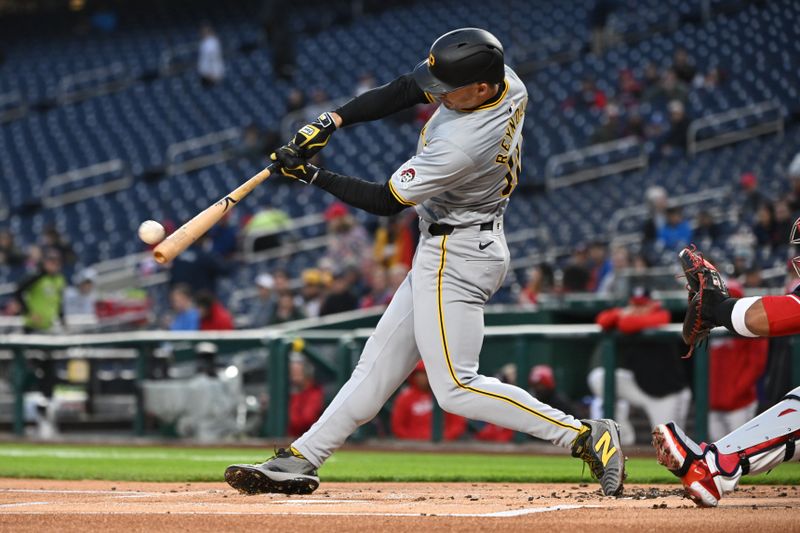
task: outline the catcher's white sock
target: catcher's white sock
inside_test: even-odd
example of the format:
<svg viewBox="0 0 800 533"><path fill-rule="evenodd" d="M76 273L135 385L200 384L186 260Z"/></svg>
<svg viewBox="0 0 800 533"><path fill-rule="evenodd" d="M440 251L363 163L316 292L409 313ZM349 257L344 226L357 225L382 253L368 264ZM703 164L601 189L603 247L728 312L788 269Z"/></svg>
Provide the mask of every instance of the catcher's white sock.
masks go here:
<svg viewBox="0 0 800 533"><path fill-rule="evenodd" d="M732 311L731 320L735 332L744 337L759 337L755 333L751 332L747 327L745 323L745 315L747 310L761 298L759 297L746 297L738 300L735 304Z"/></svg>

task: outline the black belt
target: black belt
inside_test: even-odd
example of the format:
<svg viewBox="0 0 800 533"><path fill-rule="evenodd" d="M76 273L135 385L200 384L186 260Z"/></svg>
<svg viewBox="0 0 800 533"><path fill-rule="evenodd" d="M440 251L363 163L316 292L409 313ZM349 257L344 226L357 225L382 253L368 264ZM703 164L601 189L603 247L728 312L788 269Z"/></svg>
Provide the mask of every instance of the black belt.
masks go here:
<svg viewBox="0 0 800 533"><path fill-rule="evenodd" d="M442 224L434 223L429 225L428 230L431 235L435 236L450 235L457 227L447 224ZM489 221L491 222L486 222L479 225L479 231L488 231L492 230L494 226L494 221Z"/></svg>

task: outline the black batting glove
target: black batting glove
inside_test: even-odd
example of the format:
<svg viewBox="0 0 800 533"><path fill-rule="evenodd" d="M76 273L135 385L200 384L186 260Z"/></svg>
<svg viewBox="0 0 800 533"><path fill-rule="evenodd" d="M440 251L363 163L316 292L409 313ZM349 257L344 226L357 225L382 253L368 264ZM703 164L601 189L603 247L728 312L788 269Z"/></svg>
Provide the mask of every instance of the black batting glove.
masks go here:
<svg viewBox="0 0 800 533"><path fill-rule="evenodd" d="M296 147L300 156L307 159L310 158L326 146L332 134L336 129L335 123L330 113L326 112L320 115L316 120L302 127L295 135L292 142Z"/></svg>
<svg viewBox="0 0 800 533"><path fill-rule="evenodd" d="M312 183L320 168L308 163L306 159L300 155L300 151L294 143L291 142L279 148L270 155L270 159L275 162L280 173L285 176L294 179L307 183Z"/></svg>

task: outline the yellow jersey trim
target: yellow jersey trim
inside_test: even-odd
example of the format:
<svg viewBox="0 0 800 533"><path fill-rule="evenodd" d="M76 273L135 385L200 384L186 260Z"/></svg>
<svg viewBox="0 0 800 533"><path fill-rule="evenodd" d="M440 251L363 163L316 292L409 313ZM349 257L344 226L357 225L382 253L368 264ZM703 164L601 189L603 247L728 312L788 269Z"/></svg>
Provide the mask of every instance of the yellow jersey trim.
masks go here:
<svg viewBox="0 0 800 533"><path fill-rule="evenodd" d="M581 428L576 428L570 425L551 418L537 411L530 407L524 405L511 398L498 394L478 389L464 384L460 382L454 370L448 347L445 323L444 324L442 293L443 279L443 274L446 262L446 247L447 235L443 235L441 243L441 256L438 274L437 287L438 309L438 317L442 347L446 360L449 372L451 377L458 387L462 389L506 402L545 421L563 428L577 432L581 432Z"/></svg>
<svg viewBox="0 0 800 533"><path fill-rule="evenodd" d="M391 193L397 201L403 205L408 206L415 206L415 203L407 200L400 195L396 190L393 185L391 180L389 180L388 184Z"/></svg>
<svg viewBox="0 0 800 533"><path fill-rule="evenodd" d="M505 87L500 95L491 101L475 108L474 108L469 111L476 111L492 109L500 105L503 101L509 90L509 84L508 79L504 79L504 83Z"/></svg>

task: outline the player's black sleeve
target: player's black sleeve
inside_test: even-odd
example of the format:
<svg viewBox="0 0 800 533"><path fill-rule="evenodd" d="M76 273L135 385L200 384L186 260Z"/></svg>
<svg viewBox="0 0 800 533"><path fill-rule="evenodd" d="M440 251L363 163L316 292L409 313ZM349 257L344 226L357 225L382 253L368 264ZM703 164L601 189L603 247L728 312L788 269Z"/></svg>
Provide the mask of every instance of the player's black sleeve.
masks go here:
<svg viewBox="0 0 800 533"><path fill-rule="evenodd" d="M386 216L395 215L407 207L397 201L390 191L388 182L382 185L357 178L338 174L321 168L312 184L332 194L344 202L352 206L376 215Z"/></svg>
<svg viewBox="0 0 800 533"><path fill-rule="evenodd" d="M404 74L388 84L370 90L352 99L334 111L342 118L342 126L380 119L401 110L417 104L433 102L425 92L421 90L414 80L411 74Z"/></svg>

